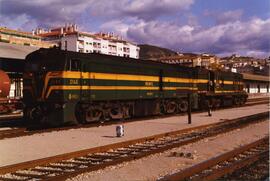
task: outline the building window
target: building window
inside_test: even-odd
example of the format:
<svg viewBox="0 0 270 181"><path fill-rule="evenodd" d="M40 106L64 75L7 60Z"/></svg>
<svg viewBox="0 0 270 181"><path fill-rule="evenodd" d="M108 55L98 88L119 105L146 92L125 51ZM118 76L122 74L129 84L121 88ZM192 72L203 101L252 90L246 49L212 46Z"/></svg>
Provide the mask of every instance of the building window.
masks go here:
<svg viewBox="0 0 270 181"><path fill-rule="evenodd" d="M67 50L67 41L64 41L64 50Z"/></svg>

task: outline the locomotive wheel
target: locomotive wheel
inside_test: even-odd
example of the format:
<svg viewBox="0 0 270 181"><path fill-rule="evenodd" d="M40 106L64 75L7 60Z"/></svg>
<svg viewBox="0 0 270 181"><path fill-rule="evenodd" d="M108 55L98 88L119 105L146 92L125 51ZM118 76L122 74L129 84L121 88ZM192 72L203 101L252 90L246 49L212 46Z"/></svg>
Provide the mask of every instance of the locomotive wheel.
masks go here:
<svg viewBox="0 0 270 181"><path fill-rule="evenodd" d="M40 107L39 106L37 107L32 108L29 112L29 115L30 119L35 120L40 120L42 117L42 111Z"/></svg>
<svg viewBox="0 0 270 181"><path fill-rule="evenodd" d="M123 115L123 110L121 106L120 105L116 105L110 109L110 117L113 119L122 119L124 114Z"/></svg>
<svg viewBox="0 0 270 181"><path fill-rule="evenodd" d="M173 101L168 101L166 104L165 108L165 112L169 114L172 113L176 112L177 108L177 106L175 102Z"/></svg>
<svg viewBox="0 0 270 181"><path fill-rule="evenodd" d="M88 123L93 122L100 121L100 120L102 116L102 109L101 111L98 107L94 106L90 106L86 111L85 117L85 121Z"/></svg>
<svg viewBox="0 0 270 181"><path fill-rule="evenodd" d="M111 119L110 113L110 109L103 109L103 119L106 121L110 121Z"/></svg>
<svg viewBox="0 0 270 181"><path fill-rule="evenodd" d="M181 100L179 104L179 110L182 112L187 112L188 108L188 102L185 100Z"/></svg>
<svg viewBox="0 0 270 181"><path fill-rule="evenodd" d="M245 103L245 99L246 98L242 97L240 98L239 99L239 105L244 105Z"/></svg>

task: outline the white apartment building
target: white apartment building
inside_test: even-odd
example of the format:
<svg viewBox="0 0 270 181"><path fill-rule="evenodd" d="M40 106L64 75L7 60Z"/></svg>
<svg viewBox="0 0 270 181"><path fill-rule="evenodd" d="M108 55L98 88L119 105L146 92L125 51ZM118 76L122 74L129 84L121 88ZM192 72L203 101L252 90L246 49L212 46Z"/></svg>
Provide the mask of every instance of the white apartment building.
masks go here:
<svg viewBox="0 0 270 181"><path fill-rule="evenodd" d="M93 34L85 32L79 32L76 25L67 26L58 28L45 32L44 30L40 31L36 31L38 35L42 36L45 40L53 42L58 42L62 50L66 50L87 53L98 53L112 55L117 56L128 57L138 59L139 57L139 52L140 48L135 44L131 42L123 40L117 36L115 36L111 33L103 33Z"/></svg>

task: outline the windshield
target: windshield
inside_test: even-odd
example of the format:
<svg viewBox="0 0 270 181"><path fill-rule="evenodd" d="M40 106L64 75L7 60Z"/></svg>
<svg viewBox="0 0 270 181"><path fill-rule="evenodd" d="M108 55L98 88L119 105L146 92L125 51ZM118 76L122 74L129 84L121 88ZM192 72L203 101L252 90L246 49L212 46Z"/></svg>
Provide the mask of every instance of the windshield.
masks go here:
<svg viewBox="0 0 270 181"><path fill-rule="evenodd" d="M44 52L40 51L29 55L28 57L27 55L26 62L25 71L28 72L37 72L42 73L40 72L55 71L60 71L65 69L65 56L54 53L55 52L46 51Z"/></svg>

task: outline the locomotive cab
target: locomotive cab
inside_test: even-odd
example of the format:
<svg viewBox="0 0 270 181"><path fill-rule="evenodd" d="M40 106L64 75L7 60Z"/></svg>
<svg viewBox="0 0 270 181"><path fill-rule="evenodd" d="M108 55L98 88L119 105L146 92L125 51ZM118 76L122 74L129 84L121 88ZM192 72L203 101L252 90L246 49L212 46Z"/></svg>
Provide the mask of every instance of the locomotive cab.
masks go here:
<svg viewBox="0 0 270 181"><path fill-rule="evenodd" d="M24 93L23 101L26 106L24 113L24 117L28 120L36 121L38 120L45 123L48 122L48 119L56 119L54 118L50 118L50 112L55 111L59 111L60 116L63 115L62 111L66 106L63 93L59 91L54 92L53 96L49 97L50 85L56 86L62 84L62 80L56 77L62 77L61 72L71 68L70 67L76 68L78 66L72 65L66 61L64 52L54 49L41 49L37 51L30 54L26 57L26 62L25 69L23 77L24 81L23 85L24 85L23 93Z"/></svg>

